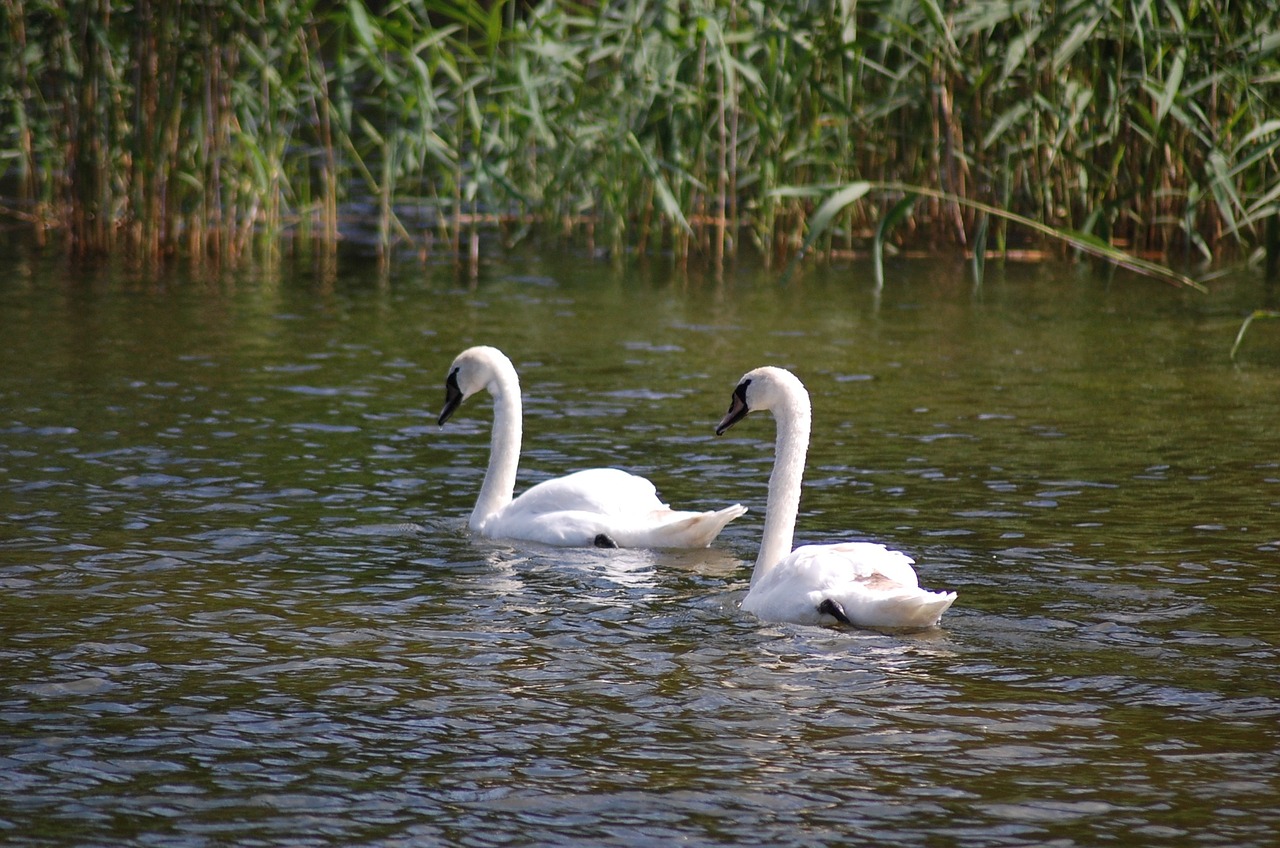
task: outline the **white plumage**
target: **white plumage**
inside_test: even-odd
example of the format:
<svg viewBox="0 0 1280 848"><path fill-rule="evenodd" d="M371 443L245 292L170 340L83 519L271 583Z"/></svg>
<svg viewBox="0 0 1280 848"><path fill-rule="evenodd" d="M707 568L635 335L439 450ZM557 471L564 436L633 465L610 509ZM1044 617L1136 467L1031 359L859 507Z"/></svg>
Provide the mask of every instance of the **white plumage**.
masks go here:
<svg viewBox="0 0 1280 848"><path fill-rule="evenodd" d="M673 510L659 499L654 485L646 479L614 468L588 469L539 483L517 497L513 497L522 436L522 408L518 376L510 360L496 348L480 345L461 352L451 365L446 382L446 402L437 422L443 425L465 399L485 388L494 397L494 417L489 465L469 525L472 531L485 537L515 539L565 546L594 546L637 548L696 548L708 546L726 524L746 512L746 508L736 504L717 511L699 512Z"/></svg>
<svg viewBox="0 0 1280 848"><path fill-rule="evenodd" d="M876 543L858 542L804 546L791 550L801 491L803 472L810 437L811 413L809 394L797 377L782 368L762 367L746 373L735 389L729 410L715 431L720 435L752 411L772 410L777 423L775 462L770 481L761 547L742 608L764 620L816 625L840 622L864 627L918 629L934 626L956 598L955 592L932 592L920 588L911 557Z"/></svg>

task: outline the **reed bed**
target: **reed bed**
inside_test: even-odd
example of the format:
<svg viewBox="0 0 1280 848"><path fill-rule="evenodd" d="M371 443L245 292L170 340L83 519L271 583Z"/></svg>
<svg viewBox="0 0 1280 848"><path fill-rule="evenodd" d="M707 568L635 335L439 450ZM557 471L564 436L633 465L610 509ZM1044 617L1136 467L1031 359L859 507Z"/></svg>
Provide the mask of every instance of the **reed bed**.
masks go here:
<svg viewBox="0 0 1280 848"><path fill-rule="evenodd" d="M981 257L1046 244L1044 233L1009 225L1020 218L1170 264L1275 259L1280 199L1280 17L1271 2L1179 3L1172 0L976 0L824 0L630 0L599 2L209 0L0 0L0 191L4 215L85 255L119 250L233 261L302 242L328 248L364 233L381 253L477 252L482 234L573 238L618 255L662 253L720 262L745 249L775 264L808 247L821 256L893 244L924 251L964 250ZM828 201L855 183L869 188L836 208Z"/></svg>

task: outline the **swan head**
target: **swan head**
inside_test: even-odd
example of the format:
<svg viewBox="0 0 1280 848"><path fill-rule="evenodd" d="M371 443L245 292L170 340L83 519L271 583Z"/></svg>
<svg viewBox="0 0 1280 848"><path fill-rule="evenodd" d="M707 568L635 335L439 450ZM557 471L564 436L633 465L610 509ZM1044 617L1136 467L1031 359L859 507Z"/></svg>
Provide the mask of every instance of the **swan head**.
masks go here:
<svg viewBox="0 0 1280 848"><path fill-rule="evenodd" d="M438 425L443 425L467 398L486 388L492 393L497 394L504 381L519 386L514 367L507 356L496 348L485 346L476 346L459 353L451 365L446 380L446 396L444 406L438 418Z"/></svg>
<svg viewBox="0 0 1280 848"><path fill-rule="evenodd" d="M785 369L769 366L753 369L744 375L734 390L728 410L716 429L716 434L721 435L752 412L778 409L807 399L807 392L799 379Z"/></svg>

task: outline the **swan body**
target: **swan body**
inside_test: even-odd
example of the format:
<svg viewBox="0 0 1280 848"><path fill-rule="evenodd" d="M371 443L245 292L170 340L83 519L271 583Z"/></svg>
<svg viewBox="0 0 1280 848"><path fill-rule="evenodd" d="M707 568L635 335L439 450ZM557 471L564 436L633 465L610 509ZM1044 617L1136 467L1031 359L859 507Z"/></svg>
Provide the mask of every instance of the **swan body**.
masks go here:
<svg viewBox="0 0 1280 848"><path fill-rule="evenodd" d="M512 362L497 348L477 345L464 351L452 362L446 382L446 403L437 421L442 426L467 397L485 389L494 397L494 418L489 465L468 525L473 532L486 537L533 541L551 545L584 547L593 546L639 548L699 548L708 546L728 523L748 511L738 504L715 511L699 512L674 510L660 500L651 481L615 468L588 469L538 483L516 498L513 494L522 436L522 411L519 380Z"/></svg>
<svg viewBox="0 0 1280 848"><path fill-rule="evenodd" d="M751 412L771 409L778 424L774 468L770 478L763 535L749 590L740 607L766 621L783 621L813 625L849 624L861 627L919 629L935 626L956 598L955 592L933 592L920 588L911 557L877 543L857 542L803 546L791 551L811 424L810 396L799 379L783 368L761 367L747 373L735 388L729 410L715 431L719 436Z"/></svg>

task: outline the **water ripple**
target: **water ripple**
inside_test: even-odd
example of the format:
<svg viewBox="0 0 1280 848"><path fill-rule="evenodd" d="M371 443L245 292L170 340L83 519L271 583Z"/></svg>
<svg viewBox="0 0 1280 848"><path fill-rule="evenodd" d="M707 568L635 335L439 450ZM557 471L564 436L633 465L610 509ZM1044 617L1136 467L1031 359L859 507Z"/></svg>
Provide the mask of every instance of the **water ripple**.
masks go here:
<svg viewBox="0 0 1280 848"><path fill-rule="evenodd" d="M12 845L421 844L479 845L1097 845L1127 840L1270 847L1280 833L1273 797L1280 740L1280 641L1270 619L1280 579L1274 556L1275 440L1247 403L1274 398L1272 382L1212 365L1210 355L1173 369L1161 357L1190 321L1142 312L1149 297L1130 304L1123 325L1020 320L1061 305L1011 286L988 299L900 305L912 287L885 288L883 308L850 304L848 287L686 290L673 297L612 285L558 290L560 273L535 266L524 299L406 281L341 295L281 289L221 295L134 323L150 302L101 300L131 345L159 336L147 356L82 351L79 321L4 328L27 373L0 372L0 396L14 401L0 431L0 827ZM941 628L909 635L764 624L739 611L761 532L774 432L763 420L719 440L710 435L735 378L759 360L795 363L815 396L815 434L797 541L875 538L910 552L925 584L961 593ZM711 507L738 499L752 508L704 552L573 551L472 539L464 528L487 460L490 409L477 398L447 429L435 427L443 368L463 345L493 335L523 348L529 429L519 485L599 461L645 471L673 503ZM1120 332L1133 358L1118 374L1105 356ZM1130 333L1153 321L1162 329L1144 354ZM564 333L566 313L594 316ZM597 316L626 315L624 332ZM757 316L787 317L784 333ZM1141 387L1159 379L1168 400Z"/></svg>

